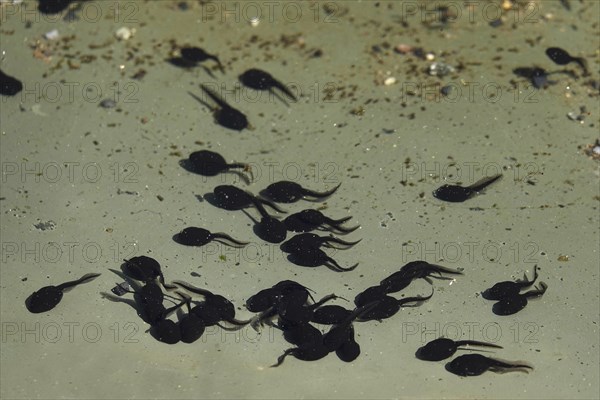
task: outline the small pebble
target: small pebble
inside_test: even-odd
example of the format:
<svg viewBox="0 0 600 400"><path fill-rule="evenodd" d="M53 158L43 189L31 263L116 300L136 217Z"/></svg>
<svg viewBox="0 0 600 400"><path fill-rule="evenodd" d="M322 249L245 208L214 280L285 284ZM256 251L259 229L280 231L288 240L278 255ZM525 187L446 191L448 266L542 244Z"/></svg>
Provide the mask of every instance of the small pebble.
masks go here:
<svg viewBox="0 0 600 400"><path fill-rule="evenodd" d="M503 23L501 19L499 18L494 20L489 23L490 26L495 28L501 26Z"/></svg>
<svg viewBox="0 0 600 400"><path fill-rule="evenodd" d="M119 28L115 33L115 36L120 40L127 40L131 38L135 33L135 29L131 29L126 27L121 27L123 28Z"/></svg>
<svg viewBox="0 0 600 400"><path fill-rule="evenodd" d="M451 94L452 90L453 87L450 85L445 85L447 86L443 86L440 90L441 94L447 97L448 96Z"/></svg>
<svg viewBox="0 0 600 400"><path fill-rule="evenodd" d="M50 40L55 40L59 38L59 31L56 29L54 29L44 34L45 39Z"/></svg>
<svg viewBox="0 0 600 400"><path fill-rule="evenodd" d="M409 45L405 44L398 44L394 49L397 53L402 54L407 54L413 51L413 47Z"/></svg>
<svg viewBox="0 0 600 400"><path fill-rule="evenodd" d="M103 100L99 103L99 105L100 107L108 109L113 108L115 107L117 103L113 100L108 98Z"/></svg>
<svg viewBox="0 0 600 400"><path fill-rule="evenodd" d="M454 67L450 65L440 62L435 62L430 65L429 70L429 74L433 76L437 76L442 77L451 73L455 71Z"/></svg>
<svg viewBox="0 0 600 400"><path fill-rule="evenodd" d="M56 226L56 224L55 222L50 220L50 221L43 222L41 221L35 224L34 225L35 228L42 231L50 230L54 230Z"/></svg>

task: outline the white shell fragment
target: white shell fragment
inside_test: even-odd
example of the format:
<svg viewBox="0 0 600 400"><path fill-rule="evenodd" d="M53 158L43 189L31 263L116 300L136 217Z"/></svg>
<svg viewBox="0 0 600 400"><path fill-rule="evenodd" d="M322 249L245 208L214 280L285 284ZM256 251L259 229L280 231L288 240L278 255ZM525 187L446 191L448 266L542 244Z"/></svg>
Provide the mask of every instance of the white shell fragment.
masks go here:
<svg viewBox="0 0 600 400"><path fill-rule="evenodd" d="M429 74L433 76L439 76L441 77L449 74L455 71L455 68L450 65L440 62L435 62L430 65L429 70Z"/></svg>
<svg viewBox="0 0 600 400"><path fill-rule="evenodd" d="M115 32L115 36L120 40L127 40L131 38L135 33L135 29L131 29L126 27L121 27Z"/></svg>
<svg viewBox="0 0 600 400"><path fill-rule="evenodd" d="M44 34L45 39L50 40L55 40L59 38L59 31L56 29L54 29Z"/></svg>

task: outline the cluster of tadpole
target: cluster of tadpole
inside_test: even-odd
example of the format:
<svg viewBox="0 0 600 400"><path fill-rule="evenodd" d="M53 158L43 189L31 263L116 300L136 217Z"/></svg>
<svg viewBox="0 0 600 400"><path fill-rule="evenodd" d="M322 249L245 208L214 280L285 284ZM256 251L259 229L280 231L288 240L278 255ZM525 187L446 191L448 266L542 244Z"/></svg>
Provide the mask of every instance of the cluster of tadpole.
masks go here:
<svg viewBox="0 0 600 400"><path fill-rule="evenodd" d="M507 361L484 356L476 353L471 353L458 356L444 366L446 370L458 376L477 376L482 374L487 371L502 373L513 371L527 372L534 368L527 363L520 361ZM468 340L462 340L456 341L446 338L438 338L419 348L415 354L418 359L426 361L442 361L454 355L459 350L467 350L462 346L473 346L502 349L502 346L491 343Z"/></svg>
<svg viewBox="0 0 600 400"><path fill-rule="evenodd" d="M537 268L537 264L534 268L534 277L530 282L525 274L523 280L511 281L506 281L500 282L482 292L482 297L487 300L498 301L491 307L494 314L502 316L515 314L524 308L528 303L528 298L533 298L542 296L548 288L544 282L540 282L540 287L524 293L519 292L524 288L529 287L535 283L538 277Z"/></svg>
<svg viewBox="0 0 600 400"><path fill-rule="evenodd" d="M530 80L531 84L538 89L544 88L549 85L556 82L548 80L551 75L560 73L576 77L575 73L571 70L557 70L549 72L540 67L534 66L532 67L519 67L514 69L513 73L518 76L523 77ZM587 61L582 57L571 56L566 50L556 47L548 47L545 52L546 56L557 65L564 66L573 63L577 64L583 72L583 76L588 76L589 73Z"/></svg>
<svg viewBox="0 0 600 400"><path fill-rule="evenodd" d="M187 93L205 106L212 112L216 123L228 129L239 131L250 128L252 128L245 114L232 106L217 93L205 85L200 85L201 88L214 104L213 106L203 99L190 92ZM283 94L290 100L296 102L297 98L287 86L276 79L268 72L256 68L252 68L247 70L238 76L238 81L243 85L248 88L259 91L267 91L286 105L289 106L287 102L279 93ZM184 46L179 49L179 56L168 58L166 61L172 65L180 68L189 69L197 67L203 68L205 72L214 78L212 71L203 64L206 61L214 62L221 73L225 73L225 69L219 58L215 55L209 53L203 49L196 46Z"/></svg>
<svg viewBox="0 0 600 400"><path fill-rule="evenodd" d="M216 325L227 330L234 330L239 329L251 321L241 321L235 318L235 307L229 300L222 296L181 281L175 281L170 284L165 283L159 262L150 257L140 256L126 260L122 266L122 274L117 271L112 271L125 278L125 282L119 284L111 290L118 298L104 292L104 296L111 300L126 302L135 308L142 319L150 325L149 333L162 343L175 344L179 342L192 343L199 339L207 327ZM169 318L171 314L185 306L186 312L179 312L177 322ZM134 294L134 302L120 299L126 293ZM173 303L169 308L165 307L165 301ZM177 296L165 293L163 289L169 292L174 292ZM200 299L194 298L200 296Z"/></svg>
<svg viewBox="0 0 600 400"><path fill-rule="evenodd" d="M316 302L309 289L296 282L287 280L278 283L270 288L261 290L246 301L246 309L257 314L252 320L252 324L255 328L267 324L282 331L284 339L295 347L287 348L273 366L279 366L288 355L304 361L313 361L321 359L334 351L340 360L350 363L360 355L360 346L356 341L354 322L382 321L398 313L403 306L416 306L431 298L434 292L425 297L418 296L396 299L388 294L404 289L415 279L423 278L430 282L430 277L449 279L441 274L461 274L461 272L449 269L422 261L406 264L397 272L381 281L380 285L371 287L356 296L353 309L326 303L339 297L333 294L327 295ZM330 326L325 333L314 324Z"/></svg>
<svg viewBox="0 0 600 400"><path fill-rule="evenodd" d="M319 192L305 188L297 183L289 181L280 181L269 185L257 195L232 185L220 185L204 196L213 205L226 210L243 210L254 222L253 232L261 239L270 243L281 243L281 250L288 254L288 260L297 265L307 267L325 266L337 272L353 270L358 264L347 267L341 266L321 248L326 247L340 249L347 249L357 244L361 240L351 242L342 240L331 235L332 234L348 234L359 228L359 226L348 227L343 224L350 220L351 216L338 219L330 218L317 209L306 209L288 216L283 220L267 211L267 207L280 214L287 214L276 203L290 204L303 200L315 202L321 201L335 193L341 184L325 192ZM243 173L249 173L252 179L252 170L250 164L237 162L227 163L224 157L217 153L207 150L192 152L187 160L182 160L181 165L189 171L204 176L214 176L222 173L233 172L242 177L247 183L251 180ZM173 237L180 244L191 246L202 246L214 240L233 246L242 247L249 243L237 240L224 233L212 233L205 228L195 227L187 227ZM260 215L260 219L256 219L244 210L254 207ZM329 231L331 236L320 236L311 232L316 230ZM300 234L286 241L289 232L295 232Z"/></svg>
<svg viewBox="0 0 600 400"><path fill-rule="evenodd" d="M159 341L170 344L195 342L202 336L206 328L215 325L227 330L237 330L249 324L258 332L262 326L268 325L281 331L285 340L293 346L284 351L273 366L279 366L288 355L300 360L313 361L323 358L330 353L335 353L342 361L351 362L360 355L361 349L356 340L354 322L381 321L394 315L404 306L416 306L431 298L433 294L423 297L416 296L397 299L388 294L403 289L416 279L427 279L431 284L430 277L446 279L442 274L461 274L461 272L420 261L409 263L395 273L381 281L380 285L369 288L357 295L352 309L339 305L326 303L336 299L346 300L332 293L316 301L310 289L297 282L289 280L282 281L249 297L245 303L246 309L256 315L248 320L237 320L234 304L224 297L182 281L166 283L159 262L149 256L139 256L124 261L120 271L112 271L126 280L111 289L114 295L103 293L110 300L128 303L135 308L139 316L150 325L149 333ZM120 298L126 294L133 294L133 300ZM325 332L315 325L329 327ZM177 319L169 317L178 310Z"/></svg>

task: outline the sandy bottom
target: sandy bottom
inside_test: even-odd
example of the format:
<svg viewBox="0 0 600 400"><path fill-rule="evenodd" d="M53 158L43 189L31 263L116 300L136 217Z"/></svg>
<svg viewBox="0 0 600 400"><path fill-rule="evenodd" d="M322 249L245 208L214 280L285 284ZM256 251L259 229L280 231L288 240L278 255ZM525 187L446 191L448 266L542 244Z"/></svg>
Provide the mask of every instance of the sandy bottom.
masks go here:
<svg viewBox="0 0 600 400"><path fill-rule="evenodd" d="M358 398L597 399L599 395L599 164L585 150L598 139L599 1L555 1L481 2L467 7L461 2L440 2L446 9L421 1L239 2L154 1L88 2L54 16L39 14L36 1L1 5L2 71L23 81L24 89L17 96L1 98L1 373L1 399L232 398ZM419 307L405 308L385 322L354 323L361 356L349 364L332 355L311 363L288 357L279 368L269 368L289 345L276 328L227 332L212 326L197 343L169 345L156 341L132 307L102 296L123 279L115 274L123 259L146 254L160 261L166 280L183 280L227 297L236 305L239 319L254 316L243 307L247 297L284 279L293 279L314 290L316 298L332 293L350 300L412 260L423 260L465 272L453 280L433 280L434 296ZM344 266L360 263L354 271L338 273L324 267L308 268L292 265L278 247L256 238L247 214L218 209L202 198L219 184L233 184L255 193L284 178L321 192L341 183L339 190L324 203L301 202L282 206L290 213L318 206L335 219L350 216L361 228L342 238L362 241L352 249L326 252ZM416 349L439 336L492 342L504 347L486 356L532 364L533 371L460 378L444 370L445 362L425 362L414 358ZM500 281L531 277L536 264L548 291L514 316L497 316L480 292ZM212 149L231 161L251 163L255 179L248 186L235 173L205 178L182 169L181 161L199 149ZM56 309L40 314L28 313L24 300L41 286L55 285L98 271L103 275L68 292ZM199 226L252 243L240 250L216 244L194 249L176 244L171 237L186 226ZM201 84L213 89L247 116L252 128L239 132L216 125ZM445 203L431 196L433 190L445 183L467 185L498 172L503 178L464 203ZM295 103L279 92L259 92L240 85L238 75L252 67L266 70L298 95ZM184 45L198 46L219 57L224 73L212 59L185 70L166 62ZM585 77L579 64L555 65L544 52L555 45L587 60L590 75ZM539 67L551 72L548 87L538 89L512 71L520 67ZM432 286L421 279L396 296L429 295ZM427 72L432 68L447 75L437 77ZM58 39L43 37L56 28ZM352 306L340 298L331 304Z"/></svg>

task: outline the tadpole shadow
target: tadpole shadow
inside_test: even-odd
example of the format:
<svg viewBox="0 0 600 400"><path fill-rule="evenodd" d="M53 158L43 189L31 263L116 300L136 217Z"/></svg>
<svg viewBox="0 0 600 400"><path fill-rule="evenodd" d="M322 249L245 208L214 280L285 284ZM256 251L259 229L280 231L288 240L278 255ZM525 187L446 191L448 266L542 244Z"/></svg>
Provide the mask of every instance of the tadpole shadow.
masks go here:
<svg viewBox="0 0 600 400"><path fill-rule="evenodd" d="M100 292L102 297L112 302L117 302L124 303L128 305L134 309L139 317L142 318L142 313L135 300L130 298L125 298L117 295L111 292ZM135 280L128 277L124 272L109 268L109 272L110 271L114 273L121 278L121 280L126 282L135 293L140 289L140 285ZM125 263L121 264L121 269L125 269Z"/></svg>
<svg viewBox="0 0 600 400"><path fill-rule="evenodd" d="M213 206L218 208L225 209L219 202L214 193L210 192L207 193L202 196L202 197L204 200Z"/></svg>
<svg viewBox="0 0 600 400"><path fill-rule="evenodd" d="M199 67L203 69L205 73L207 73L211 78L216 79L216 77L209 68L205 66L194 61L187 60L181 57L174 57L166 59L167 62L176 67L188 70Z"/></svg>

